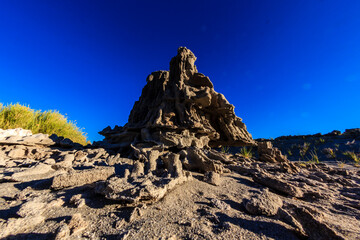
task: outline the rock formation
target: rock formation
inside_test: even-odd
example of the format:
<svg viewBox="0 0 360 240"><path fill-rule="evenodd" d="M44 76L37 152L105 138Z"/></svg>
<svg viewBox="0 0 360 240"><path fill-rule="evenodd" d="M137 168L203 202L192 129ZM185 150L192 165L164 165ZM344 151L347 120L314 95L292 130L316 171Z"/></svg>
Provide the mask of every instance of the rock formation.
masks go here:
<svg viewBox="0 0 360 240"><path fill-rule="evenodd" d="M183 170L223 173L222 163L227 162L228 158L226 155L213 150L209 147L230 146L251 146L256 145L241 119L235 115L234 106L229 103L222 94L215 92L212 82L204 75L198 72L195 63L196 58L192 52L184 47L179 47L177 56L173 57L170 63L170 71L161 71L155 72L148 76L146 85L143 90L139 100L135 104L130 114L128 122L124 127L106 128L99 133L105 136L105 140L101 144L108 148L117 149L119 153L135 160L133 166L123 169L121 174L123 177L116 176L98 186L99 192L104 194L106 198L133 203L142 201L157 200L163 197L165 193L177 185L191 179L191 174Z"/></svg>
<svg viewBox="0 0 360 240"><path fill-rule="evenodd" d="M230 104L222 94L216 92L210 79L197 71L195 64L196 58L194 54L188 49L184 47L179 47L177 56L173 57L170 63L170 71L160 71L154 72L147 77L147 83L143 90L140 98L135 104L130 114L128 122L124 127L106 128L99 133L105 136L105 141L115 148L124 147L129 147L130 145L143 144L163 145L167 148L175 147L179 149L190 147L203 148L225 146L238 146L255 145L254 141L248 132L245 125L240 118L235 115L234 110L234 106Z"/></svg>

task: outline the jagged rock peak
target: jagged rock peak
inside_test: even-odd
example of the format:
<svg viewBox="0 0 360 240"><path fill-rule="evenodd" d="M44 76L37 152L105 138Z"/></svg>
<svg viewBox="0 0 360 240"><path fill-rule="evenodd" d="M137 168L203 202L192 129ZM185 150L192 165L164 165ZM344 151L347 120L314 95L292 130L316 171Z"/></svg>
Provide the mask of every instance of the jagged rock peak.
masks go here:
<svg viewBox="0 0 360 240"><path fill-rule="evenodd" d="M177 81L186 79L198 72L196 67L195 64L196 59L197 59L194 54L190 50L185 47L179 47L177 56L173 57L170 62L170 80Z"/></svg>
<svg viewBox="0 0 360 240"><path fill-rule="evenodd" d="M212 83L208 77L198 72L195 65L196 57L190 50L185 47L180 47L176 56L171 59L170 64L170 71L160 71L154 72L147 77L147 82L138 101L136 101L128 119L128 123L123 127L118 127L113 129L109 128L104 129L100 134L104 135L106 142L118 146L125 147L131 144L144 143L162 144L168 147L172 147L183 148L192 146L201 148L205 147L217 147L222 145L233 146L256 145L252 137L248 132L245 125L240 118L235 115L234 106L230 104L222 94L216 92Z"/></svg>

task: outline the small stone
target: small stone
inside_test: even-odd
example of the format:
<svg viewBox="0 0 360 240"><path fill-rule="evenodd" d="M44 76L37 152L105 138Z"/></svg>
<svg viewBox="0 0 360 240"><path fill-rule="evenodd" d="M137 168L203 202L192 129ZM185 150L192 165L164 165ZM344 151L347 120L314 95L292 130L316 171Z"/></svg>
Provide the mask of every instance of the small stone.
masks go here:
<svg viewBox="0 0 360 240"><path fill-rule="evenodd" d="M50 159L46 159L44 162L45 164L52 165L56 164L56 163L55 159L49 158Z"/></svg>
<svg viewBox="0 0 360 240"><path fill-rule="evenodd" d="M131 213L128 221L131 222L138 218L138 217L142 215L142 213L140 209L141 208L135 207Z"/></svg>
<svg viewBox="0 0 360 240"><path fill-rule="evenodd" d="M60 207L64 204L64 200L62 198L58 198L54 200L53 200L47 204L49 205L45 206L49 209L49 208Z"/></svg>
<svg viewBox="0 0 360 240"><path fill-rule="evenodd" d="M288 160L286 156L284 156L278 148L273 147L272 143L270 141L266 141L264 142L258 142L258 148L259 160L261 161L273 163L278 162L288 162Z"/></svg>
<svg viewBox="0 0 360 240"><path fill-rule="evenodd" d="M121 160L119 152L118 154L109 156L108 158L107 156L107 162L109 166L112 166L120 162Z"/></svg>
<svg viewBox="0 0 360 240"><path fill-rule="evenodd" d="M6 166L4 167L9 168L16 167L17 165L14 161L10 160L9 159L6 163Z"/></svg>
<svg viewBox="0 0 360 240"><path fill-rule="evenodd" d="M28 136L32 135L32 134L31 130L27 130L20 128L16 128L14 129L0 129L0 139L4 139L11 136Z"/></svg>
<svg viewBox="0 0 360 240"><path fill-rule="evenodd" d="M26 158L25 151L25 149L20 148L16 148L12 150L8 153L8 157L12 158L13 159L17 159Z"/></svg>
<svg viewBox="0 0 360 240"><path fill-rule="evenodd" d="M204 175L204 181L210 184L217 186L219 186L221 183L220 175L218 173L211 171L210 172L206 172Z"/></svg>
<svg viewBox="0 0 360 240"><path fill-rule="evenodd" d="M116 229L119 230L122 228L122 227L126 222L124 218L123 218L118 221L116 221L115 226Z"/></svg>
<svg viewBox="0 0 360 240"><path fill-rule="evenodd" d="M295 186L289 182L288 182L276 177L264 172L260 172L258 173L253 175L253 180L259 183L277 191L287 194L294 197L300 198L304 196L304 193L300 188Z"/></svg>
<svg viewBox="0 0 360 240"><path fill-rule="evenodd" d="M85 199L83 199L81 194L77 194L77 195L72 196L69 202L78 208L80 208L84 206L85 206Z"/></svg>
<svg viewBox="0 0 360 240"><path fill-rule="evenodd" d="M77 151L75 154L75 160L78 161L82 162L86 161L88 153L87 153L83 151Z"/></svg>
<svg viewBox="0 0 360 240"><path fill-rule="evenodd" d="M88 225L88 224L82 217L80 213L77 213L73 215L68 225L69 229L71 230L71 234L75 234L74 235L82 232Z"/></svg>
<svg viewBox="0 0 360 240"><path fill-rule="evenodd" d="M1 156L0 157L0 167L5 167L6 166L6 162L4 158Z"/></svg>
<svg viewBox="0 0 360 240"><path fill-rule="evenodd" d="M225 230L230 230L231 228L231 227L230 223L226 222L222 222L221 225L221 227Z"/></svg>
<svg viewBox="0 0 360 240"><path fill-rule="evenodd" d="M75 159L75 154L66 154L65 156L64 154L62 161L74 161Z"/></svg>
<svg viewBox="0 0 360 240"><path fill-rule="evenodd" d="M231 207L226 203L223 201L216 199L211 199L211 204L215 207L219 208L219 209L224 211L229 210L230 210Z"/></svg>
<svg viewBox="0 0 360 240"><path fill-rule="evenodd" d="M272 193L270 193L267 189L260 194L253 197L246 203L245 207L246 209L250 214L257 215L273 216L277 214L279 208L283 206L283 201L276 195Z"/></svg>
<svg viewBox="0 0 360 240"><path fill-rule="evenodd" d="M63 223L57 230L55 238L55 240L65 240L69 239L70 235L70 230L67 224Z"/></svg>
<svg viewBox="0 0 360 240"><path fill-rule="evenodd" d="M143 175L144 175L144 164L139 161L135 162L133 169L131 173L131 177L137 177Z"/></svg>

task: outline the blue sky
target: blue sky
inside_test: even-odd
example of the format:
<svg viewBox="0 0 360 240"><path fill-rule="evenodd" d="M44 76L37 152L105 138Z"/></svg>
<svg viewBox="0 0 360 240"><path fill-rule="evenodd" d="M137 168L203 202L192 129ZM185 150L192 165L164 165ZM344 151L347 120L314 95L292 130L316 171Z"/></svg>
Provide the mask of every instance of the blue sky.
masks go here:
<svg viewBox="0 0 360 240"><path fill-rule="evenodd" d="M360 127L360 1L303 0L189 1L102 1L58 0L50 1L2 0L0 6L0 102L7 104L19 102L41 110L57 109L86 130L91 141L103 139L97 132L108 126L124 125L134 103L138 99L145 84L147 75L154 71L169 69L169 62L180 45L191 49L198 58L196 64L199 71L210 77L217 91L224 94L235 107L236 114L242 118L254 138L316 133L326 133L335 129L343 131L347 128Z"/></svg>

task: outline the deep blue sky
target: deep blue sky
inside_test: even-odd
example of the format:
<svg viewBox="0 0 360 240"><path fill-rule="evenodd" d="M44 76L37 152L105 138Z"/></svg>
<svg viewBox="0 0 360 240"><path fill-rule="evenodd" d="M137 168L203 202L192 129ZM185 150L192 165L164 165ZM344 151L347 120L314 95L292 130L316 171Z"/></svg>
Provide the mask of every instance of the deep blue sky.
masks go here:
<svg viewBox="0 0 360 240"><path fill-rule="evenodd" d="M79 127L84 127L91 141L103 139L97 132L108 126L124 125L134 102L138 99L145 84L147 75L156 70L168 70L170 58L176 55L178 46L185 46L191 49L198 58L196 64L199 71L210 77L217 91L224 94L231 104L235 105L236 114L243 119L254 138L313 133L360 127L360 1L303 0L191 1L102 1L56 0L52 1L2 0L0 6L0 102L29 104L34 109L57 109L71 120L76 120Z"/></svg>

